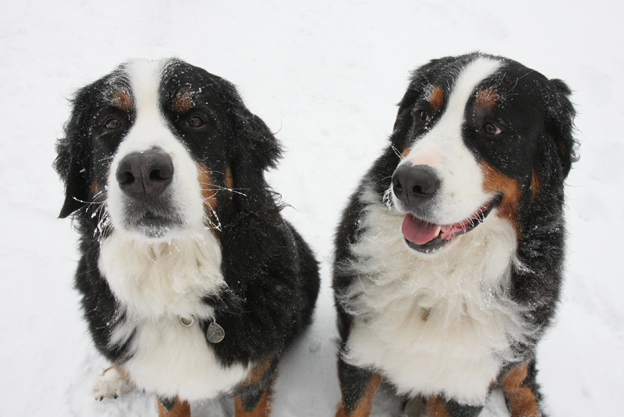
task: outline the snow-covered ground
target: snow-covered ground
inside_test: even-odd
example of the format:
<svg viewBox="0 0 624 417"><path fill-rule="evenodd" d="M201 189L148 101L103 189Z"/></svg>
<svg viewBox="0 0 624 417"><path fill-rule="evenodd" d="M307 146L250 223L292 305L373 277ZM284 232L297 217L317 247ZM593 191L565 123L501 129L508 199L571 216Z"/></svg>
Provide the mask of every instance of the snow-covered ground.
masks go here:
<svg viewBox="0 0 624 417"><path fill-rule="evenodd" d="M624 116L623 2L602 0L587 1L429 0L290 1L126 0L4 1L0 14L0 389L0 416L156 416L154 398L136 392L116 401L95 402L88 394L92 378L106 364L93 349L78 308L78 296L71 286L77 257L76 237L68 220L56 220L62 201L63 187L51 167L55 142L69 113L68 99L76 89L106 73L127 58L176 56L235 82L251 110L263 118L288 150L278 170L269 173L272 185L292 207L284 211L312 245L322 263L323 288L312 329L283 362L273 411L275 417L332 416L339 398L335 366L335 318L329 286L333 229L350 192L382 147L391 130L398 102L407 84L408 71L432 58L477 50L511 57L550 76L566 80L574 91L581 159L567 180L569 238L566 283L557 321L539 348L540 379L551 416L621 416L624 409L624 257L620 244L624 230L624 145L619 128ZM500 397L492 402L482 416L506 415ZM196 415L205 415L219 404L194 404Z"/></svg>

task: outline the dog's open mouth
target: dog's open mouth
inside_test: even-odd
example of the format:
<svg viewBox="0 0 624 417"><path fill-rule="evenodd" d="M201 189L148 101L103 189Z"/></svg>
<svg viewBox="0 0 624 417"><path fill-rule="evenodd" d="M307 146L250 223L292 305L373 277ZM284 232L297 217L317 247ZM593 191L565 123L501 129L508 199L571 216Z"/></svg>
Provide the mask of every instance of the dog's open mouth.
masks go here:
<svg viewBox="0 0 624 417"><path fill-rule="evenodd" d="M500 201L500 195L493 199L479 208L473 215L457 223L449 225L439 225L427 222L417 218L410 214L405 216L402 226L402 231L405 239L409 247L417 251L425 253L432 253L444 247L450 243L454 237L470 232L472 230L482 223L492 210Z"/></svg>

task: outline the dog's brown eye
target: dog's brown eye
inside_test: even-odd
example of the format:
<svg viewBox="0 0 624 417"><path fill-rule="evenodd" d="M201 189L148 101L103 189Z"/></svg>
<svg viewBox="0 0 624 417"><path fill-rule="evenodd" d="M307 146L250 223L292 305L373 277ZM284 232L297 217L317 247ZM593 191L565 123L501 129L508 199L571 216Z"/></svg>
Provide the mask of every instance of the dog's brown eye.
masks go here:
<svg viewBox="0 0 624 417"><path fill-rule="evenodd" d="M487 123L482 127L483 132L489 135L497 135L503 132L502 131L497 125L496 125L492 123Z"/></svg>
<svg viewBox="0 0 624 417"><path fill-rule="evenodd" d="M115 130L121 127L122 125L121 121L118 121L120 120L113 118L109 118L105 123L105 128L109 130Z"/></svg>
<svg viewBox="0 0 624 417"><path fill-rule="evenodd" d="M197 128L203 126L205 123L203 119L197 116L192 116L188 121L189 126Z"/></svg>
<svg viewBox="0 0 624 417"><path fill-rule="evenodd" d="M427 111L423 110L417 110L416 113L417 120L421 121L422 122L427 122L431 120L431 116Z"/></svg>

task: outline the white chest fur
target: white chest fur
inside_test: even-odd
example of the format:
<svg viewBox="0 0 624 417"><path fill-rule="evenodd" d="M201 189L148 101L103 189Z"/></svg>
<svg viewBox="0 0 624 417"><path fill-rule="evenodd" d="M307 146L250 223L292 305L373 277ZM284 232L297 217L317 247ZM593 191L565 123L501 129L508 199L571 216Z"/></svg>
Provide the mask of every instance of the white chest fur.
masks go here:
<svg viewBox="0 0 624 417"><path fill-rule="evenodd" d="M417 255L405 244L401 231L402 218L380 204L373 204L362 219L366 231L359 242L351 248L361 261L348 267L360 276L342 300L356 318L348 342L348 353L345 359L354 365L375 367L404 393L430 395L443 393L465 403L483 404L489 386L496 376L502 363L511 358L510 340L522 339L525 330L519 314L520 308L505 297L516 246L516 233L512 226L492 213L485 222L469 233L458 238L451 246L432 256Z"/></svg>
<svg viewBox="0 0 624 417"><path fill-rule="evenodd" d="M102 241L99 268L118 300L125 309L127 320L115 328L111 340L112 344L123 343L135 332L131 348L133 356L124 366L138 387L167 396L177 395L184 399L191 400L213 397L219 393L231 389L246 376L249 368L238 364L225 368L219 363L198 324L188 327L181 326L177 316L204 318L212 317L213 310L200 300L204 295L217 294L226 285L221 272L221 253L219 244L212 233L205 231L197 234L155 243L117 232Z"/></svg>

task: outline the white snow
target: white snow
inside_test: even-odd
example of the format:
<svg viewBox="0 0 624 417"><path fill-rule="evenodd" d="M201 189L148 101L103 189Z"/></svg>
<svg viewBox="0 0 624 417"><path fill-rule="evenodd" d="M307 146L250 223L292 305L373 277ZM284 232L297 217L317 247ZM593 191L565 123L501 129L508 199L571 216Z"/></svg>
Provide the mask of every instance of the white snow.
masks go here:
<svg viewBox="0 0 624 417"><path fill-rule="evenodd" d="M335 317L329 283L333 233L339 214L359 179L386 143L410 70L430 59L477 50L508 56L553 78L563 78L574 91L581 159L567 181L569 239L566 283L556 323L539 347L539 377L551 416L620 416L624 407L624 291L622 246L624 217L624 145L619 128L624 116L624 60L622 56L624 3L604 0L589 2L453 0L269 1L66 0L59 2L34 0L4 3L0 17L0 264L0 416L157 416L154 398L135 392L116 400L94 401L89 390L94 379L108 364L95 352L80 314L77 293L72 289L77 237L68 220L56 220L63 201L63 186L50 166L55 156L54 144L69 113L68 99L76 89L109 72L120 63L134 57L156 58L176 56L236 83L250 109L264 119L288 150L277 171L270 172L270 181L292 207L284 211L311 244L322 262L323 287L313 328L283 362L277 384L274 417L332 416L340 396L335 367ZM505 416L503 399L497 393L481 416ZM194 404L196 417L221 408L219 401ZM376 415L387 415L393 401L380 397Z"/></svg>

